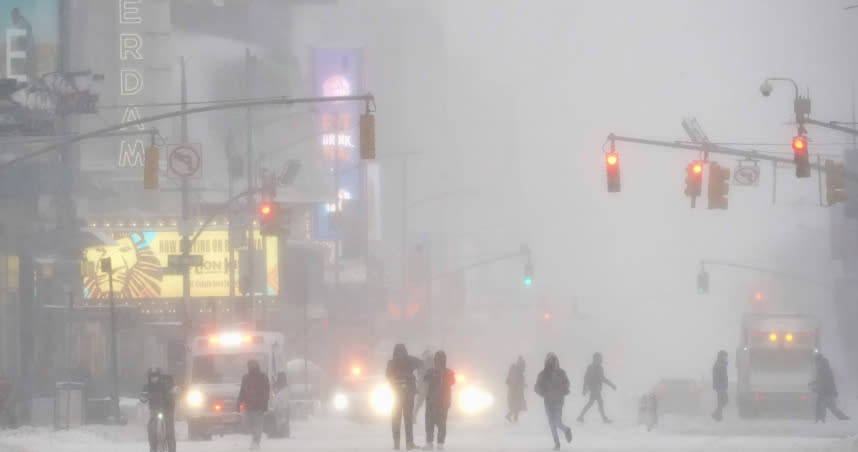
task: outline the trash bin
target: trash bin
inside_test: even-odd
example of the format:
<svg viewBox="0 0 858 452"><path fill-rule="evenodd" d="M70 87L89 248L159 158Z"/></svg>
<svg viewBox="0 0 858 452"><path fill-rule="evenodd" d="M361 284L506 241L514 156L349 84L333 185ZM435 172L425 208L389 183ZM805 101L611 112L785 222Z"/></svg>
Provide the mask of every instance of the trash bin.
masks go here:
<svg viewBox="0 0 858 452"><path fill-rule="evenodd" d="M58 382L55 387L54 404L54 429L68 429L73 426L79 426L85 424L85 405L84 384L79 382Z"/></svg>

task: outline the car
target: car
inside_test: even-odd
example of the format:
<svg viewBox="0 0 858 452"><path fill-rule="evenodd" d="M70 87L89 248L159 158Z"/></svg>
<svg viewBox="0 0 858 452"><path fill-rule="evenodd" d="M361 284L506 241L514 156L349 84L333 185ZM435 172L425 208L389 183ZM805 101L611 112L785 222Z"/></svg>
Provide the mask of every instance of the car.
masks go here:
<svg viewBox="0 0 858 452"><path fill-rule="evenodd" d="M659 414L672 414L695 415L700 414L701 402L701 386L698 381L690 378L664 378L655 387L653 391L656 395Z"/></svg>
<svg viewBox="0 0 858 452"><path fill-rule="evenodd" d="M358 374L343 379L332 393L329 403L332 412L345 417L353 421L362 423L373 422L380 419L386 419L390 416L394 403L392 391L386 377L382 375L375 375L367 376Z"/></svg>

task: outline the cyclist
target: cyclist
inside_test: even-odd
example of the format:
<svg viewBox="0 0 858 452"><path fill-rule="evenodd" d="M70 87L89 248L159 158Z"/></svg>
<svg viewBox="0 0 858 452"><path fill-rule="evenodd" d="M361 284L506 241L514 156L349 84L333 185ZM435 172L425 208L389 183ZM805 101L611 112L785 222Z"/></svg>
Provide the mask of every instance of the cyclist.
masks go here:
<svg viewBox="0 0 858 452"><path fill-rule="evenodd" d="M175 404L174 397L176 390L172 376L164 374L157 368L151 368L147 373L147 383L143 389L140 399L148 404L150 414L147 428L150 452L157 452L158 432L158 415L161 414L164 422L168 452L176 452L174 417L174 410Z"/></svg>

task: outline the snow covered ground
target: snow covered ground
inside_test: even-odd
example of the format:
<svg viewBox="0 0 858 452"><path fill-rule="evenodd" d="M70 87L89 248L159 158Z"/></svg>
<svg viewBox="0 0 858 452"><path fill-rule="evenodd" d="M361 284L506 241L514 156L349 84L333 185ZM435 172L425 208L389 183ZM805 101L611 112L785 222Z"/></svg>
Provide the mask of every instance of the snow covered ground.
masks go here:
<svg viewBox="0 0 858 452"><path fill-rule="evenodd" d="M569 450L594 451L710 452L729 451L790 451L837 452L858 451L858 424L852 422L817 425L803 421L786 420L782 421L757 420L748 422L734 420L719 424L700 418L695 419L665 418L657 431L648 432L628 422L619 421L609 425L594 422L572 426L575 434L572 444L564 447ZM45 428L23 428L16 430L0 431L0 451L29 452L130 452L148 450L143 429L139 424L121 427L105 426L88 426L68 431L55 431ZM293 424L293 439L263 440L263 450L330 451L347 451L356 452L391 450L390 429L385 424L359 425L340 420L329 419ZM551 440L540 413L529 413L528 419L519 426L500 423L451 424L446 449L453 451L545 451L551 448ZM240 435L228 435L209 442L190 442L185 439L185 426L178 424L179 451L222 452L247 450L249 442L247 437ZM415 432L418 444L422 444L424 436L422 425L416 425Z"/></svg>

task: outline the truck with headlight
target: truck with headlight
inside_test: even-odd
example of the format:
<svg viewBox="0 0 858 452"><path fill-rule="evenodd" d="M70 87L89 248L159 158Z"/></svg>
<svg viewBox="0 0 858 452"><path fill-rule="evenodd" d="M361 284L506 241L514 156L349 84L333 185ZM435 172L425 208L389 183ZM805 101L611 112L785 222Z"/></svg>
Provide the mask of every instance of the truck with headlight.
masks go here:
<svg viewBox="0 0 858 452"><path fill-rule="evenodd" d="M736 387L738 411L741 417L768 416L809 417L813 411L813 396L809 383L814 379L815 365L815 355L818 351L820 328L818 320L814 316L791 314L748 314L743 318L740 342L735 358L738 377Z"/></svg>
<svg viewBox="0 0 858 452"><path fill-rule="evenodd" d="M187 345L186 388L181 406L188 424L188 438L210 440L212 435L239 431L242 427L241 414L243 407L236 406L242 378L247 371L247 362L254 359L259 363L261 371L269 377L273 389L277 374L285 371L286 355L284 348L285 339L281 333L266 331L226 331L192 338ZM272 392L272 400L269 404L269 410L266 414L265 429L269 436L278 435L278 420L288 416L288 404L280 403L278 399L286 395Z"/></svg>

